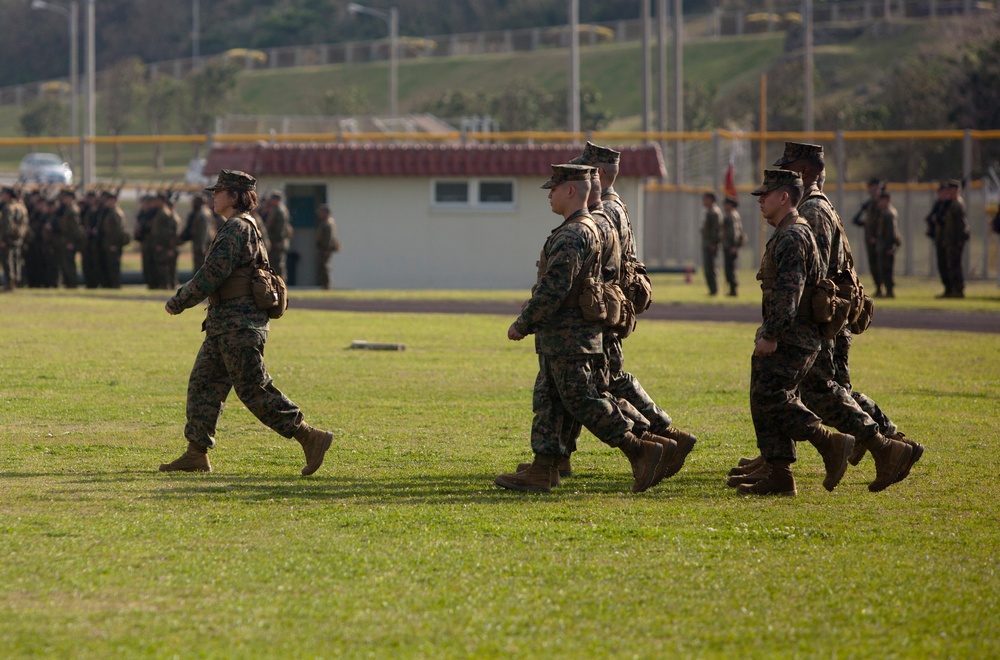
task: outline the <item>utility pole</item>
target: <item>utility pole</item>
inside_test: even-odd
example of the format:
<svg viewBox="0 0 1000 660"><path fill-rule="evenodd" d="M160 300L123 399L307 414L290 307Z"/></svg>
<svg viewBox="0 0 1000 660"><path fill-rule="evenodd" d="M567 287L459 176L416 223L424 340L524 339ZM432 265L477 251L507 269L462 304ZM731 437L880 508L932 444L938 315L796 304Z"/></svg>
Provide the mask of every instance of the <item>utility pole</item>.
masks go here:
<svg viewBox="0 0 1000 660"><path fill-rule="evenodd" d="M804 131L810 133L814 131L814 84L813 80L814 66L814 59L813 0L804 0L805 27L804 68Z"/></svg>
<svg viewBox="0 0 1000 660"><path fill-rule="evenodd" d="M95 39L96 23L95 0L86 0L87 4L86 61L86 123L83 148L83 181L85 185L92 183L96 177L96 170L95 145L93 141L96 132L95 105Z"/></svg>
<svg viewBox="0 0 1000 660"><path fill-rule="evenodd" d="M642 74L643 78L642 85L642 115L641 128L644 133L650 131L651 99L651 70L650 39L651 25L651 0L642 0L641 12L642 16Z"/></svg>
<svg viewBox="0 0 1000 660"><path fill-rule="evenodd" d="M581 119L580 64L579 23L579 0L570 0L569 6L570 20L570 60L569 83L569 130L573 133L579 133L581 129Z"/></svg>
<svg viewBox="0 0 1000 660"><path fill-rule="evenodd" d="M683 74L683 11L682 0L674 0L674 93L675 115L675 129L678 134L674 147L674 182L679 185L683 182L683 170L684 164L683 141L679 134L684 130Z"/></svg>

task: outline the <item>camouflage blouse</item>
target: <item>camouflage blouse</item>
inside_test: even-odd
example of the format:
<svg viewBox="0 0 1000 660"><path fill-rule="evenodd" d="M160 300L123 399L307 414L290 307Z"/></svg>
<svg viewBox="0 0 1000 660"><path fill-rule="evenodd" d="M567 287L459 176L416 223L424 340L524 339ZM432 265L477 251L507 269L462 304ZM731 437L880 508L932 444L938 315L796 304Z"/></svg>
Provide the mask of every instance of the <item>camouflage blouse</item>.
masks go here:
<svg viewBox="0 0 1000 660"><path fill-rule="evenodd" d="M762 307L763 322L757 332L757 338L764 338L812 350L820 350L819 332L815 323L797 316L798 308L805 286L816 284L820 278L820 266L815 239L808 225L799 220L797 212L793 210L781 222L767 243L757 278L760 282L763 294Z"/></svg>
<svg viewBox="0 0 1000 660"><path fill-rule="evenodd" d="M258 257L265 249L249 214L236 214L221 227L206 256L204 264L193 276L167 303L171 310L179 313L202 302L222 284L236 268L250 267L258 263ZM269 319L266 311L257 310L252 294L222 301L218 304L210 304L203 328L208 337L244 329L252 329L263 332L269 331Z"/></svg>
<svg viewBox="0 0 1000 660"><path fill-rule="evenodd" d="M544 246L540 259L536 284L532 289L532 295L515 322L515 328L523 334L535 334L535 347L538 354L559 356L602 353L602 325L585 321L579 306L563 306L578 279L596 275L600 268L595 258L591 274L582 272L590 257L600 250L599 237L590 228L575 220L582 215L591 217L583 213L572 216L552 231Z"/></svg>

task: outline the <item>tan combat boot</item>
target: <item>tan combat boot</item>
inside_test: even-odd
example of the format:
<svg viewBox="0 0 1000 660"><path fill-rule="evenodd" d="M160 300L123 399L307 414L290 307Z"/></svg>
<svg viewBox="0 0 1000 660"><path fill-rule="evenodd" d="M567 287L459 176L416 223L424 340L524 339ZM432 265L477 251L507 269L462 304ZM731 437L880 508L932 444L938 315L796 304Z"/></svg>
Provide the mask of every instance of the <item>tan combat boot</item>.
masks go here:
<svg viewBox="0 0 1000 660"><path fill-rule="evenodd" d="M550 487L553 488L558 487L561 483L561 475L559 467L559 461L558 463L553 465L550 471ZM516 472L520 473L524 472L532 467L533 463L523 462L525 463L519 463L517 467Z"/></svg>
<svg viewBox="0 0 1000 660"><path fill-rule="evenodd" d="M561 481L560 477L564 478L572 475L571 457L562 457L555 466L557 471L552 484L553 487L560 485ZM522 472L532 465L531 463L519 463L516 472Z"/></svg>
<svg viewBox="0 0 1000 660"><path fill-rule="evenodd" d="M769 471L767 477L753 484L742 484L737 487L737 493L742 496L755 495L763 496L768 495L793 496L797 494L794 478L792 474L789 461L768 461Z"/></svg>
<svg viewBox="0 0 1000 660"><path fill-rule="evenodd" d="M750 459L743 457L739 458L737 466L730 469L728 476L735 476L751 474L761 467L765 462L762 456L758 455L757 457Z"/></svg>
<svg viewBox="0 0 1000 660"><path fill-rule="evenodd" d="M912 447L912 452L910 457L906 464L901 468L900 472L895 481L897 483L905 479L909 474L912 467L921 457L924 452L924 446L908 438L901 432L897 432L888 438L901 441Z"/></svg>
<svg viewBox="0 0 1000 660"><path fill-rule="evenodd" d="M874 458L876 467L876 479L867 485L870 492L880 492L898 481L904 467L908 465L912 466L913 447L903 441L887 439L879 433L869 443L868 448Z"/></svg>
<svg viewBox="0 0 1000 660"><path fill-rule="evenodd" d="M553 475L558 479L558 466L559 456L552 454L536 454L534 460L525 470L502 474L498 475L495 479L495 484L506 489L531 492L551 492Z"/></svg>
<svg viewBox="0 0 1000 660"><path fill-rule="evenodd" d="M324 461L325 454L330 448L333 436L332 432L316 429L304 422L296 429L293 436L302 446L306 460L306 466L302 468L301 475L306 476L313 474L320 468Z"/></svg>
<svg viewBox="0 0 1000 660"><path fill-rule="evenodd" d="M816 428L813 434L808 440L819 452L823 459L826 473L823 485L828 491L832 491L839 483L846 472L848 457L853 449L855 442L854 437L846 434L832 432L821 425Z"/></svg>
<svg viewBox="0 0 1000 660"><path fill-rule="evenodd" d="M745 474L732 476L728 478L726 486L736 488L741 485L746 484L753 484L758 482L767 477L770 471L770 467L766 462L762 462L756 471Z"/></svg>
<svg viewBox="0 0 1000 660"><path fill-rule="evenodd" d="M651 433L647 431L642 434L640 438L642 441L651 442L661 445L663 453L657 467L656 473L653 480L649 485L649 488L654 487L661 481L669 476L667 473L671 462L674 458L678 450L678 446L677 442L671 439Z"/></svg>
<svg viewBox="0 0 1000 660"><path fill-rule="evenodd" d="M663 436L675 441L677 444L677 450L671 459L666 471L664 478L670 478L680 471L687 457L692 450L697 440L696 436L680 430L674 426L670 426L663 432Z"/></svg>
<svg viewBox="0 0 1000 660"><path fill-rule="evenodd" d="M182 456L170 463L161 464L158 471L169 472L174 471L197 472L211 472L212 470L207 454L207 448L189 441L187 449Z"/></svg>
<svg viewBox="0 0 1000 660"><path fill-rule="evenodd" d="M851 453L848 458L848 462L853 466L857 466L865 456L867 449L862 443L856 443Z"/></svg>
<svg viewBox="0 0 1000 660"><path fill-rule="evenodd" d="M622 440L617 446L626 456L630 462L634 479L631 489L632 494L646 491L656 478L664 473L668 462L664 460L663 444L641 440L630 432L626 432Z"/></svg>

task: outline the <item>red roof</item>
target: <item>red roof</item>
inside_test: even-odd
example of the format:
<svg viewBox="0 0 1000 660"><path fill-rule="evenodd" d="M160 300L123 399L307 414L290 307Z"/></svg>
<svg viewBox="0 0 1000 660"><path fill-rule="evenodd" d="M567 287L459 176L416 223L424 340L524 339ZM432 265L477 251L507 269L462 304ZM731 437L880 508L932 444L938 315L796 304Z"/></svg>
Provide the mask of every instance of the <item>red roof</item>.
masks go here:
<svg viewBox="0 0 1000 660"><path fill-rule="evenodd" d="M212 148L204 172L214 175L223 169L241 170L258 177L275 176L501 176L524 176L547 177L551 174L550 165L567 162L581 153L583 146L567 145L359 145L337 144L256 144L252 145L223 145ZM616 148L622 151L619 175L625 177L664 177L666 173L658 144Z"/></svg>

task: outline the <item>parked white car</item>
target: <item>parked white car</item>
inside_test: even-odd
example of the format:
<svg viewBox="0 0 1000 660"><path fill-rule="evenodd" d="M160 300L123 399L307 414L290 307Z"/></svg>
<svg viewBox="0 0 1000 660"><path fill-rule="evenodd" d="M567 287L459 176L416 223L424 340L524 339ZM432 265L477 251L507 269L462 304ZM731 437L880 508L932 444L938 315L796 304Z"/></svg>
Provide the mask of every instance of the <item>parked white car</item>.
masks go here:
<svg viewBox="0 0 1000 660"><path fill-rule="evenodd" d="M22 159L19 169L19 178L26 182L45 184L73 185L73 173L71 167L59 155L51 153L29 153Z"/></svg>

